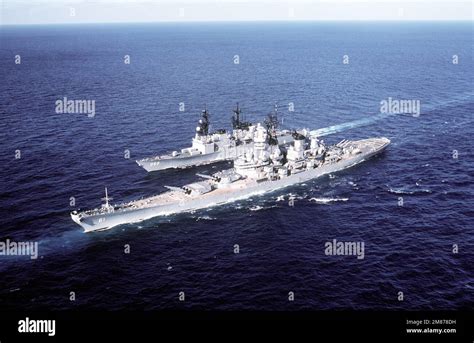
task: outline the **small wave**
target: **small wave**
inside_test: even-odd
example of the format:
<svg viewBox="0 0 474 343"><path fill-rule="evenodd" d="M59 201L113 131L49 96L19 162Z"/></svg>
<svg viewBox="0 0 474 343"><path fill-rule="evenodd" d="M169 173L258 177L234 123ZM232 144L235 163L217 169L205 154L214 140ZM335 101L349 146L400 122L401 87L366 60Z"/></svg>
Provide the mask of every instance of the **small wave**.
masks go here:
<svg viewBox="0 0 474 343"><path fill-rule="evenodd" d="M389 193L396 194L408 195L425 194L430 194L433 192L429 189L419 189L415 190L404 188L389 188L388 191Z"/></svg>
<svg viewBox="0 0 474 343"><path fill-rule="evenodd" d="M248 209L251 211L258 211L266 209L268 209L276 207L276 205L264 207L265 206L255 205L257 206L253 206Z"/></svg>
<svg viewBox="0 0 474 343"><path fill-rule="evenodd" d="M207 215L203 215L205 216L198 216L196 219L196 221L205 220L215 220L216 218L211 217Z"/></svg>
<svg viewBox="0 0 474 343"><path fill-rule="evenodd" d="M308 200L313 201L319 203L328 204L326 203L336 202L340 202L340 201L344 202L349 200L349 198L311 198Z"/></svg>
<svg viewBox="0 0 474 343"><path fill-rule="evenodd" d="M466 283L465 287L469 289L470 289L474 290L474 284L467 282L469 283Z"/></svg>

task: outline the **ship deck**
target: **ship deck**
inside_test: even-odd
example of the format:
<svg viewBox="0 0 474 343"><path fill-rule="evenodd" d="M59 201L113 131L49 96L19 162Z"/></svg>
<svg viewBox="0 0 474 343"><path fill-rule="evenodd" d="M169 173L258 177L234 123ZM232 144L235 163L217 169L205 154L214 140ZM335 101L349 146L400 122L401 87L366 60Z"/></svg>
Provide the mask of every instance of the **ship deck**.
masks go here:
<svg viewBox="0 0 474 343"><path fill-rule="evenodd" d="M208 193L200 194L186 194L180 191L170 191L157 195L148 198L137 200L129 204L132 206L126 206L125 210L129 209L145 208L168 205L178 203L182 201L187 201L199 199L203 199L204 200L210 196L214 197L220 195L231 194L237 190L248 188L250 185L255 184L255 181L250 179L242 179L234 182L227 187L223 188L217 188Z"/></svg>

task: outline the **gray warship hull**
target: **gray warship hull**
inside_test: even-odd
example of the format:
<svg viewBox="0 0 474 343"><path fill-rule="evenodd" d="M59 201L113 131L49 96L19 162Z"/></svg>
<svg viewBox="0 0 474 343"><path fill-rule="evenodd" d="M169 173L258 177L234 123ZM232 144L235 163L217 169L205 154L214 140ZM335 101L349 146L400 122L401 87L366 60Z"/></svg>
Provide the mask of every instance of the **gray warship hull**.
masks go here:
<svg viewBox="0 0 474 343"><path fill-rule="evenodd" d="M190 156L182 156L166 158L148 158L136 161L139 166L143 168L148 172L150 172L168 169L182 169L202 165L210 164L223 161L235 159L238 156L253 149L253 144L247 144L232 148L222 148L217 151L206 154L198 154Z"/></svg>
<svg viewBox="0 0 474 343"><path fill-rule="evenodd" d="M159 205L153 206L155 196L142 200L137 209L132 208L118 209L111 213L107 212L95 214L90 216L82 217L76 214L71 214L73 220L83 228L85 232L108 229L122 224L140 222L154 217L163 216L221 205L227 203L279 190L289 186L305 182L322 176L349 168L366 160L381 152L389 145L390 141L385 138L373 138L365 140L356 141L361 153L331 164L323 165L313 169L303 171L278 180L270 180L261 182L254 180L249 180L239 187L231 190L220 190L207 193L197 198L191 198L181 201L171 201L167 203L162 200L159 201Z"/></svg>

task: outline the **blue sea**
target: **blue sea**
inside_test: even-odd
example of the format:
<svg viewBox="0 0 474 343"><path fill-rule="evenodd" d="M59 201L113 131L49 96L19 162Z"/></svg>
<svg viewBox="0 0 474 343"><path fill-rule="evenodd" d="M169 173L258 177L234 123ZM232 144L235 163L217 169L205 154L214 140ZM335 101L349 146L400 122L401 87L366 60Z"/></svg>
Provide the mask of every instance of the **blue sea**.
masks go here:
<svg viewBox="0 0 474 343"><path fill-rule="evenodd" d="M474 167L473 132L474 92L473 23L432 22L250 23L214 23L3 26L0 32L0 162L0 227L2 240L38 242L39 254L37 260L24 256L0 256L0 307L4 310L159 310L163 309L270 310L383 309L429 310L470 309L474 304ZM230 116L238 101L247 120L262 121L277 103L283 128L333 128L323 138L327 143L386 135L393 142L384 153L356 167L294 187L215 208L164 217L86 235L69 217L71 210L99 207L105 186L116 203L164 192L164 185L182 185L196 179L195 173L211 173L231 166L228 162L179 171L171 170L148 174L134 163L137 159L189 146L202 108L208 106L213 129L230 128ZM420 116L404 114L380 116L380 102L387 98L420 100ZM96 116L55 112L55 101L62 98L96 100ZM325 255L325 243L334 241L364 242L365 257ZM180 291L185 293L185 301L179 301ZM131 64L123 63L127 54Z"/></svg>

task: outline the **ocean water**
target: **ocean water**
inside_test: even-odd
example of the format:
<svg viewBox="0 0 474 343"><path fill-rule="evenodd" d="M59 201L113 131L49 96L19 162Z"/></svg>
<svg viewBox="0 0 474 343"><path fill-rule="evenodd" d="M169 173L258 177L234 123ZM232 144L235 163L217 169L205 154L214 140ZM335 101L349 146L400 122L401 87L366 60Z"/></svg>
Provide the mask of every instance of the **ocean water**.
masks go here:
<svg viewBox="0 0 474 343"><path fill-rule="evenodd" d="M111 310L204 309L218 310L387 309L462 309L474 306L473 143L474 82L473 31L471 23L264 23L89 25L2 27L0 45L0 144L0 227L2 239L39 242L39 259L33 260L24 256L0 256L0 307L4 310L106 309ZM201 109L205 106L211 111L212 128L230 128L231 110L238 101L249 120L259 121L278 104L284 128L323 128L325 142L380 136L389 137L393 142L383 154L349 170L277 192L228 205L121 226L108 231L86 234L68 216L72 209L98 207L105 186L115 201L121 202L165 191L164 185L182 185L195 179L195 172L209 173L228 167L229 163L148 174L134 163L136 159L189 145ZM421 100L421 115L379 115L381 101L388 98ZM85 114L56 114L55 101L63 98L96 100L96 115L91 119ZM325 243L333 240L365 242L365 257L325 255ZM178 301L178 292L185 292L185 302ZM76 292L76 301L69 301L70 291ZM294 103L295 112L288 112L288 103ZM295 301L288 301L288 292L294 292ZM288 203L290 196L296 198L293 208ZM15 55L21 55L21 64L15 64ZM124 55L129 55L131 64L124 64ZM343 55L349 55L349 64L343 64ZM452 64L453 55L458 55L459 64ZM179 103L185 103L185 112L179 112ZM453 243L458 245L459 253L453 253ZM131 159L123 158L127 149ZM130 254L123 253L128 243ZM14 158L19 149L22 158ZM237 244L241 253L233 253Z"/></svg>

